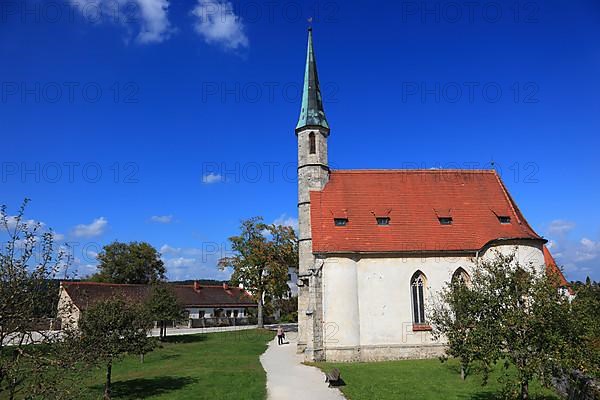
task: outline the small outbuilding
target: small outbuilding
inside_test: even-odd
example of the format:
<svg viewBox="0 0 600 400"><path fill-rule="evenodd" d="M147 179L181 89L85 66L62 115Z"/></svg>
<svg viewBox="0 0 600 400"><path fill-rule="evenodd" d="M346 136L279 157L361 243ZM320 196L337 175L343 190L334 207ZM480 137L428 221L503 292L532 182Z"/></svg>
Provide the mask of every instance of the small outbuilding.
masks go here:
<svg viewBox="0 0 600 400"><path fill-rule="evenodd" d="M203 285L196 282L192 285L171 285L178 301L182 306L185 316L183 323L191 327L243 324L248 322L249 310L258 306L248 292L241 288L225 284L221 286ZM60 285L58 316L63 326L68 326L77 323L82 313L88 308L101 301L113 298L120 298L128 302L144 302L150 298L152 285L130 284L120 284L89 282L77 282L63 281Z"/></svg>

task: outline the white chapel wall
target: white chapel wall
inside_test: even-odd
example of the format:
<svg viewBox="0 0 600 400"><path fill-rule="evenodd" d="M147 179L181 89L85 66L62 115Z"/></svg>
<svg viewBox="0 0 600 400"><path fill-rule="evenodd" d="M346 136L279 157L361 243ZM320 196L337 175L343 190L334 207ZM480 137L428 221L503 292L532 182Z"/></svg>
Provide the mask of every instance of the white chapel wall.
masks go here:
<svg viewBox="0 0 600 400"><path fill-rule="evenodd" d="M427 277L426 298L430 302L459 267L471 274L476 257L416 257L363 257L356 260L344 257L330 257L325 259L323 270L323 302L324 344L328 360L349 361L431 357L440 354L443 343L434 343L429 332L413 331L413 323L410 284L413 273L420 271ZM544 263L541 243L525 243L494 246L480 253L480 259L488 259L494 256L494 250L506 254L515 253L520 264L533 263L543 271Z"/></svg>

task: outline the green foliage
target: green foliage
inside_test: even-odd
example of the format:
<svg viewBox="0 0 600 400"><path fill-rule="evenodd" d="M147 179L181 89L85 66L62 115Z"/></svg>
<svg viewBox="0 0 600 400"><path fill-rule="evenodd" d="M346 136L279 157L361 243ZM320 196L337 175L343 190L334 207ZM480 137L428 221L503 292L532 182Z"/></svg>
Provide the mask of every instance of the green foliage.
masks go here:
<svg viewBox="0 0 600 400"><path fill-rule="evenodd" d="M585 373L600 377L600 318L599 314L600 306L600 284L591 281L588 277L585 284L576 285L576 294L572 304L577 323L577 329L581 331L581 339L583 343L582 351L585 353L582 356L583 362L579 369Z"/></svg>
<svg viewBox="0 0 600 400"><path fill-rule="evenodd" d="M522 399L527 399L529 382L536 377L547 384L550 377L566 369L581 367L584 357L581 344L582 332L578 329L578 321L568 298L558 287L558 282L555 276L549 276L538 266L520 264L514 254L504 255L498 251L495 258L481 262L474 267L470 285L448 284L440 293L441 302L435 304L429 315L437 337L444 336L449 340L448 354L459 358L464 365L476 360L483 364L484 380L492 366L500 362L506 368L513 366L517 372L515 376L505 377L507 392L518 393Z"/></svg>
<svg viewBox="0 0 600 400"><path fill-rule="evenodd" d="M246 289L252 293L258 303L258 325L262 327L263 321L262 315L263 295L280 298L288 291L287 281L288 267L297 266L298 262L298 252L297 239L294 231L291 227L264 223L262 217L256 217L243 221L240 228L241 232L239 236L229 237L235 255L220 259L218 265L220 269L233 268L231 282L236 285L242 283Z"/></svg>
<svg viewBox="0 0 600 400"><path fill-rule="evenodd" d="M289 298L276 299L274 302L274 307L278 309L281 313L280 322L285 323L290 323L298 321L298 297L291 297Z"/></svg>
<svg viewBox="0 0 600 400"><path fill-rule="evenodd" d="M104 399L110 399L111 393L111 370L114 362L127 354L145 354L153 348L153 339L148 337L148 332L152 326L152 319L143 305L133 303L129 304L120 299L111 299L95 304L84 312L79 322L79 337L72 343L78 347L83 361L98 365L104 365L107 369L104 393Z"/></svg>
<svg viewBox="0 0 600 400"><path fill-rule="evenodd" d="M39 319L55 311L56 293L51 288L49 281L54 278L61 268L68 266L69 258L64 252L55 250L52 231L45 230L41 224L25 219L25 211L29 200L26 199L15 216L9 216L6 206L0 206L0 236L3 246L0 250L0 397L11 399L16 396L30 398L68 398L75 395L67 385L62 384L65 380L60 379L60 373L74 367L74 361L68 347L62 345L55 334L48 332L49 321ZM34 347L31 343L37 343Z"/></svg>
<svg viewBox="0 0 600 400"><path fill-rule="evenodd" d="M152 320L158 321L160 328L160 339L162 340L166 335L166 325L167 321L180 321L183 317L183 306L179 303L172 287L165 284L157 284L152 287L152 291L150 297L146 303L146 307Z"/></svg>
<svg viewBox="0 0 600 400"><path fill-rule="evenodd" d="M103 247L103 251L97 257L100 263L98 266L98 272L90 279L99 282L106 282L124 284L147 284L159 282L164 280L166 271L164 264L160 257L160 253L155 248L149 244L144 242L136 242L124 243L116 241Z"/></svg>

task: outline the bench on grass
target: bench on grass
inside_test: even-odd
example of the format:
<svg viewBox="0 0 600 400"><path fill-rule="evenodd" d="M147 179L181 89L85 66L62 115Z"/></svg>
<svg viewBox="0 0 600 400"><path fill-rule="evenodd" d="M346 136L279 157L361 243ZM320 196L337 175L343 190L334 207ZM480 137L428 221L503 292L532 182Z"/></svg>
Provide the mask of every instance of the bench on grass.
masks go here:
<svg viewBox="0 0 600 400"><path fill-rule="evenodd" d="M335 368L329 372L325 373L326 378L326 382L330 383L329 384L329 387L342 385L342 382L341 377L339 369Z"/></svg>

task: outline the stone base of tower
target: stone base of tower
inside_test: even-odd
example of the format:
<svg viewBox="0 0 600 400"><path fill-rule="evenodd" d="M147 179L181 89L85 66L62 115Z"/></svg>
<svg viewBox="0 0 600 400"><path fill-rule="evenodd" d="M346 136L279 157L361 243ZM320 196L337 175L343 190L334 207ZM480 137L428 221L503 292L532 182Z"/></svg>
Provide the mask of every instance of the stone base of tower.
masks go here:
<svg viewBox="0 0 600 400"><path fill-rule="evenodd" d="M307 274L300 274L299 279L303 282L299 288L298 299L298 339L297 352L304 354L304 361L324 361L325 357L325 352L323 346L323 318L321 273L319 269L311 268Z"/></svg>
<svg viewBox="0 0 600 400"><path fill-rule="evenodd" d="M309 323L309 319L307 317L306 312L308 308L309 301L308 296L308 288L305 286L300 286L298 289L298 332L297 353L300 354L304 352L307 346L307 324Z"/></svg>

